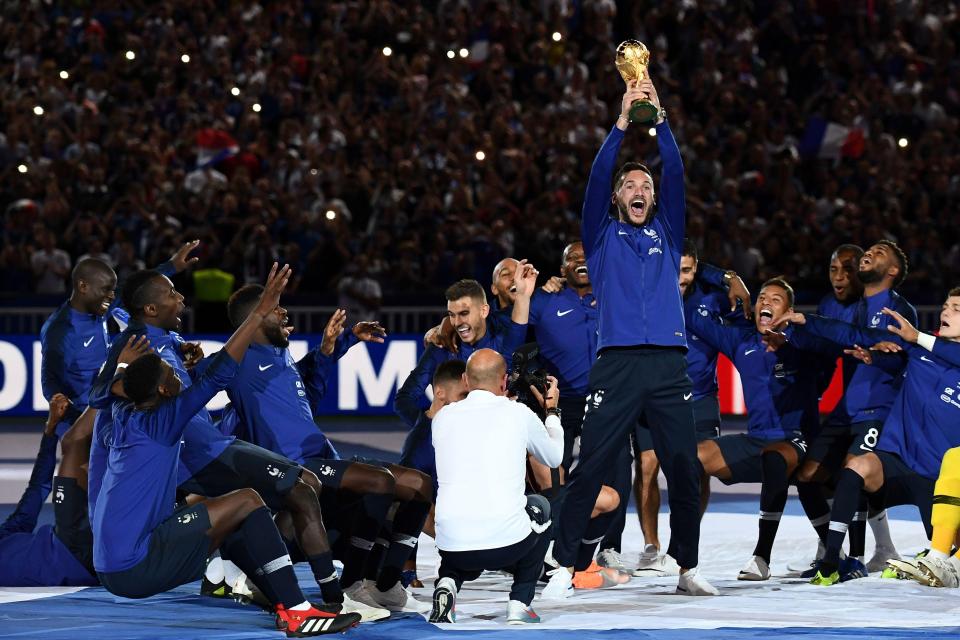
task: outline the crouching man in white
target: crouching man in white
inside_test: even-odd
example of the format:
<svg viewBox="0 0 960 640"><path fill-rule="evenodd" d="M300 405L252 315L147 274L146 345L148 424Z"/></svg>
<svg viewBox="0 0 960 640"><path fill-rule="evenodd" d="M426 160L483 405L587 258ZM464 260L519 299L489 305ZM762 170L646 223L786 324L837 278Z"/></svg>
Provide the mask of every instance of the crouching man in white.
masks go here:
<svg viewBox="0 0 960 640"><path fill-rule="evenodd" d="M557 408L559 396L556 379L552 378L545 397L532 390L547 412L546 425L529 408L506 397L507 377L505 359L492 349L479 349L468 359L464 376L469 392L466 399L442 408L433 419L432 434L439 487L436 503L436 543L441 560L433 600L430 623L454 623L456 595L463 583L478 578L483 570L507 570L514 578L507 609L508 624L540 623L531 605L548 544L549 504L541 495L524 496L528 451L547 467L559 466L563 453L563 433Z"/></svg>

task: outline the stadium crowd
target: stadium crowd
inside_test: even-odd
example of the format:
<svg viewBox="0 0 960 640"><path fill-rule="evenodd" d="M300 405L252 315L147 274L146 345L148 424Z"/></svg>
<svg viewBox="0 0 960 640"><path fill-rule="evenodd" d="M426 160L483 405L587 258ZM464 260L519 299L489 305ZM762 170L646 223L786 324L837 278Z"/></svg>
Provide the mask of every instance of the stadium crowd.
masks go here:
<svg viewBox="0 0 960 640"><path fill-rule="evenodd" d="M688 232L705 259L732 266L751 284L781 273L797 286L800 302L810 302L833 246L860 238L891 238L906 250L913 271L903 290L915 303L939 302L940 292L960 277L960 235L952 222L958 207L958 24L955 4L923 1L636 2L605 0L482 1L242 2L165 0L151 4L95 0L75 9L61 3L11 2L3 8L0 158L0 291L21 301L25 292L63 297L70 267L83 256L105 257L121 275L163 260L185 236L202 239L201 265L232 273L236 283L262 282L274 258L294 265L293 294L331 296L343 278L365 271L383 291L384 303L431 301L455 278L486 279L501 257L523 256L540 265L554 265L556 248L578 236L582 193L592 157L614 118L622 86L613 66L613 45L630 36L646 42L652 51L651 73L661 90L687 167ZM655 140L641 136L627 142L634 158L655 158ZM824 122L845 144L819 144Z"/></svg>

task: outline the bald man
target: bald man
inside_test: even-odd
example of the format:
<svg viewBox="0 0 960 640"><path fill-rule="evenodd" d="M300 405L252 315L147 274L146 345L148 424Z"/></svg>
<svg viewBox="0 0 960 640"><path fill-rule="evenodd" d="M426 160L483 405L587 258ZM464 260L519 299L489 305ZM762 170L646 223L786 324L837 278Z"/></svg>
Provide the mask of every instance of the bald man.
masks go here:
<svg viewBox="0 0 960 640"><path fill-rule="evenodd" d="M556 379L552 377L545 398L533 391L548 415L543 423L531 409L506 397L507 364L498 352L485 348L475 351L467 361L464 377L469 392L465 400L442 407L433 419L432 434L439 487L436 503L436 543L441 558L430 623L455 623L455 596L464 582L475 580L485 570L507 569L514 577L507 608L508 624L538 623L540 619L530 606L548 545L549 503L541 496L525 496L526 461L528 452L550 468L560 464L563 453L563 434L557 409L559 395Z"/></svg>

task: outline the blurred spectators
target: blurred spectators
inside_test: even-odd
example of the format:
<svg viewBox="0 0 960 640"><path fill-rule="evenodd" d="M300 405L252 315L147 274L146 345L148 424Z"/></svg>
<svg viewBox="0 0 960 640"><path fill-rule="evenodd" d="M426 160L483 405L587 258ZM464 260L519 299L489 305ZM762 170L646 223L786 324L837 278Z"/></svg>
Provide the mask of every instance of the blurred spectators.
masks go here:
<svg viewBox="0 0 960 640"><path fill-rule="evenodd" d="M937 302L960 278L958 111L960 80L956 2L807 0L750 2L715 0L517 2L474 0L283 1L169 0L126 3L98 0L78 4L23 1L2 5L0 185L2 291L21 301L26 290L63 292L64 267L82 255L108 255L122 272L163 261L181 238L202 238L204 263L232 274L238 283L262 280L272 260L280 258L300 265L297 296L332 301L363 254L371 277L383 287L383 303L436 303L443 287L460 278L488 279L494 264L507 254L554 266L559 249L579 233L578 214L590 162L616 115L623 86L612 62L617 42L635 36L652 49L651 70L683 152L688 178L689 232L706 260L742 269L753 281L784 273L807 302L823 291L828 254L838 243L895 239L907 252L915 268L902 289L913 302ZM636 126L626 141L623 158L655 160L655 141ZM53 233L34 233L35 222Z"/></svg>

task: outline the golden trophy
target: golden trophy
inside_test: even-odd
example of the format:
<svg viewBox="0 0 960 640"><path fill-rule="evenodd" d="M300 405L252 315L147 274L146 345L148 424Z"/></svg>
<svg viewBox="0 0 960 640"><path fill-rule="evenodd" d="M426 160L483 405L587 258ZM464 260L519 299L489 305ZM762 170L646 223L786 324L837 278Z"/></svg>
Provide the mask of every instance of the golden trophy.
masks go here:
<svg viewBox="0 0 960 640"><path fill-rule="evenodd" d="M648 76L648 68L650 57L649 49L642 43L633 39L622 42L617 48L615 62L618 71L628 85L633 81L639 82ZM645 99L633 101L628 116L629 122L642 124L656 122L660 110L651 102Z"/></svg>

